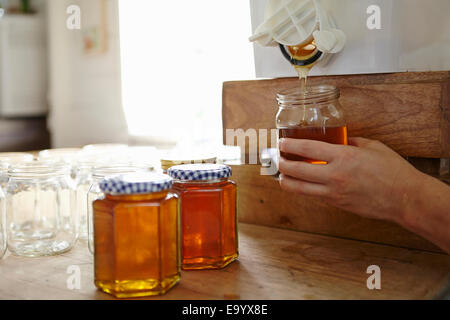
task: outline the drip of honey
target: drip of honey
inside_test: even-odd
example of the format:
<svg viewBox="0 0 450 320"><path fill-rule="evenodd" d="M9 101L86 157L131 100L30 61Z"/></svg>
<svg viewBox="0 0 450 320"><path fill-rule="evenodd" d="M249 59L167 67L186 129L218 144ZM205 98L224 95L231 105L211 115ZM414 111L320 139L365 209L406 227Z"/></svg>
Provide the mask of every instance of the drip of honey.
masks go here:
<svg viewBox="0 0 450 320"><path fill-rule="evenodd" d="M287 47L290 54L292 58L303 61L308 59L312 57L316 52L316 45L314 39L305 45L289 46ZM298 74L300 82L300 89L304 96L306 95L306 91L307 79L309 73L312 67L314 66L315 62L305 66L299 66L295 65L294 67Z"/></svg>

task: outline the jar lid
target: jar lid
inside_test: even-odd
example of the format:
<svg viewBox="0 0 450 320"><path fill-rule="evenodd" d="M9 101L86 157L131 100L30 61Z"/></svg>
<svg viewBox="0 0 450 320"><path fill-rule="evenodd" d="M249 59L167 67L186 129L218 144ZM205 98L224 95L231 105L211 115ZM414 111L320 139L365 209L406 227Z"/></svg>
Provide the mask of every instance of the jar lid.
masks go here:
<svg viewBox="0 0 450 320"><path fill-rule="evenodd" d="M229 178L232 174L232 168L226 165L216 164L187 164L185 165L179 165L169 168L168 173L171 177L178 180L189 181L204 181L215 180L223 178Z"/></svg>
<svg viewBox="0 0 450 320"><path fill-rule="evenodd" d="M99 182L99 186L102 191L108 194L124 195L137 194L141 194L158 192L170 189L172 186L172 178L165 174L147 173L131 173L127 174L117 175L104 178Z"/></svg>

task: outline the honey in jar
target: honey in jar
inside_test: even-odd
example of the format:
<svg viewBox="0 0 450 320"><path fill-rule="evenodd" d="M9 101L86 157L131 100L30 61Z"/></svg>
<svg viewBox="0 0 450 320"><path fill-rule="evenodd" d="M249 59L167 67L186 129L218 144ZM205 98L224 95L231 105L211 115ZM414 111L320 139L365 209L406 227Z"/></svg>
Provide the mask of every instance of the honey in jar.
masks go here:
<svg viewBox="0 0 450 320"><path fill-rule="evenodd" d="M179 232L179 203L178 196L171 192L172 180L168 175L150 173L135 173L104 178L99 185L105 196L93 202L94 216L94 278L97 288L118 298L125 298L164 294L180 281Z"/></svg>
<svg viewBox="0 0 450 320"><path fill-rule="evenodd" d="M174 180L173 189L179 195L181 203L182 256L182 270L206 269L218 269L226 266L238 257L238 243L236 197L236 184L229 180L232 171L229 166L217 164L189 164L170 167L168 173Z"/></svg>
<svg viewBox="0 0 450 320"><path fill-rule="evenodd" d="M279 129L279 138L307 139L321 141L334 144L348 144L347 131L347 126L340 126L338 127L297 127L283 128ZM301 156L280 152L281 156L288 160L297 161L304 161L315 164L327 164L323 161L305 158Z"/></svg>
<svg viewBox="0 0 450 320"><path fill-rule="evenodd" d="M278 131L278 138L286 138L315 140L335 144L348 144L347 131L347 127L342 108L339 102L340 91L335 87L330 85L309 86L304 94L299 87L287 90L278 94L277 98L279 106L279 110L276 119L276 124ZM298 155L280 152L281 156L288 160L299 161L305 161L315 164L325 164L328 163L320 159L310 159L302 157Z"/></svg>

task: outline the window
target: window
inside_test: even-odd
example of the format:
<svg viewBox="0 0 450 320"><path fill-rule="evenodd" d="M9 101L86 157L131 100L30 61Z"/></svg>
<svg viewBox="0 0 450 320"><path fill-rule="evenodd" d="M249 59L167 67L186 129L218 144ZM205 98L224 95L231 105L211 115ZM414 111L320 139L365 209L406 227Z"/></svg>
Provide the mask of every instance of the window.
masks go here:
<svg viewBox="0 0 450 320"><path fill-rule="evenodd" d="M182 144L218 144L222 143L221 101L222 85L223 81L249 79L254 78L254 64L253 47L247 38L251 35L250 5L248 1L238 0L192 0L154 1L142 0L136 1L120 0L119 5L122 71L122 87L123 103L130 134L148 136L154 138L175 140Z"/></svg>

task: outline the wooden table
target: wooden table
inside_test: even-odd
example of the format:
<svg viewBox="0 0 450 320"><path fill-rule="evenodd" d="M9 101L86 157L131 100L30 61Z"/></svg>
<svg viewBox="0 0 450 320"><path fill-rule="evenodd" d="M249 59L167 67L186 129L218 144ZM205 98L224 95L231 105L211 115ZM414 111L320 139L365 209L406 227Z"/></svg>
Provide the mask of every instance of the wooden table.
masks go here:
<svg viewBox="0 0 450 320"><path fill-rule="evenodd" d="M240 254L239 261L233 263L223 270L211 271L182 271L182 281L166 295L150 299L362 299L432 299L438 297L450 287L450 256L440 253L421 251L371 243L246 224L240 224ZM72 251L58 256L38 258L26 258L9 255L0 260L0 299L111 299L112 297L97 290L93 284L93 259L85 244L80 241ZM365 286L369 275L366 271L369 265L378 265L381 269L381 290L370 290ZM70 266L80 267L81 289L68 289L67 280L73 274L67 273Z"/></svg>

